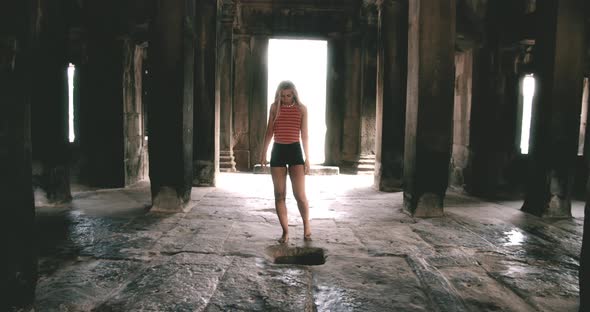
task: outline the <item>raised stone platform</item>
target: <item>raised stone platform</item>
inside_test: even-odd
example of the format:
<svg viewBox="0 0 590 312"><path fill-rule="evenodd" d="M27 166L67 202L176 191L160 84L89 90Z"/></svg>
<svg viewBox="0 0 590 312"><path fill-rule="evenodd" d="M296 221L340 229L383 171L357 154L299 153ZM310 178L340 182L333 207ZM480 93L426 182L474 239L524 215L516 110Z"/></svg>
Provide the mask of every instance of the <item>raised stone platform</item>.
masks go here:
<svg viewBox="0 0 590 312"><path fill-rule="evenodd" d="M339 175L339 167L335 166L312 165L311 166L309 175L316 175L320 176L331 175ZM258 174L270 174L270 166L266 166L264 167L257 163L254 167L253 173Z"/></svg>

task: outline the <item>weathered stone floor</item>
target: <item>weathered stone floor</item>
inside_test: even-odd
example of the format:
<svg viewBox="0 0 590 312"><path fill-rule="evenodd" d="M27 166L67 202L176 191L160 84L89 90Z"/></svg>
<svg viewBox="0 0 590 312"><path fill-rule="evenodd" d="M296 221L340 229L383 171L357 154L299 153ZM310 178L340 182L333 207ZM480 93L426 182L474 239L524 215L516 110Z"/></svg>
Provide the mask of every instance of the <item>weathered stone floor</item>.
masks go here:
<svg viewBox="0 0 590 312"><path fill-rule="evenodd" d="M302 239L302 226L292 194L288 194L291 239L288 250L275 243L281 231L274 210L272 183L268 175L238 174L221 174L218 188L193 188L191 212L169 215L147 213L151 198L147 186L126 189L79 192L70 207L38 207L37 214L39 237L40 271L34 311L578 311L578 267L582 233L583 203L575 202L573 220L544 220L518 211L521 202L487 202L450 192L446 200L446 217L433 219L413 219L401 211L402 193L379 193L370 188L372 176L310 176L307 181L314 241L306 245ZM321 247L325 254L325 265L274 264L274 256L311 250Z"/></svg>

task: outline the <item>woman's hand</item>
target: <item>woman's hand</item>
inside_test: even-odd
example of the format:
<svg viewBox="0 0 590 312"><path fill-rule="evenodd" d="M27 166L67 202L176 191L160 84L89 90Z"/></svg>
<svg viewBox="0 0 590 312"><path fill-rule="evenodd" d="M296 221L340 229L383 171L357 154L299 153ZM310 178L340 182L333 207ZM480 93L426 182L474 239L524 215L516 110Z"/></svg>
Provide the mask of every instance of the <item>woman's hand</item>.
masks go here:
<svg viewBox="0 0 590 312"><path fill-rule="evenodd" d="M304 163L304 171L306 175L307 173L307 176L310 172L310 164L308 159L306 159Z"/></svg>
<svg viewBox="0 0 590 312"><path fill-rule="evenodd" d="M266 157L264 156L262 156L260 160L260 163L262 167L266 167L268 163Z"/></svg>

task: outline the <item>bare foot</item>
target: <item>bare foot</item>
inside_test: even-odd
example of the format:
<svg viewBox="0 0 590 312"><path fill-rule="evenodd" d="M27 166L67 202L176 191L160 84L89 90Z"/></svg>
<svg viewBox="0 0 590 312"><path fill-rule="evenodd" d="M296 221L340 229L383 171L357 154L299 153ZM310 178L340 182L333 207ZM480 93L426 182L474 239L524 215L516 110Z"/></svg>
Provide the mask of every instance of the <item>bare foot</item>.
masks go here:
<svg viewBox="0 0 590 312"><path fill-rule="evenodd" d="M288 235L289 234L283 233L282 237L277 241L281 244L285 244L288 243L289 238Z"/></svg>
<svg viewBox="0 0 590 312"><path fill-rule="evenodd" d="M304 241L312 241L311 234L310 226L309 221L305 222L304 223Z"/></svg>
<svg viewBox="0 0 590 312"><path fill-rule="evenodd" d="M311 232L310 232L306 234L304 234L304 241L312 241L311 234Z"/></svg>

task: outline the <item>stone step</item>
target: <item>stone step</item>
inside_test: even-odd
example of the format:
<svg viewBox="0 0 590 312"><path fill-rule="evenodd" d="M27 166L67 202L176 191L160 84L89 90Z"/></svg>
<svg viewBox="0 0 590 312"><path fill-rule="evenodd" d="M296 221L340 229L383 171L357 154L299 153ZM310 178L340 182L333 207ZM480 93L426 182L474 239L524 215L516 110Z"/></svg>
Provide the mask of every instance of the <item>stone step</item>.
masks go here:
<svg viewBox="0 0 590 312"><path fill-rule="evenodd" d="M358 171L374 171L374 164L370 165L366 164L359 164L357 168Z"/></svg>
<svg viewBox="0 0 590 312"><path fill-rule="evenodd" d="M236 170L235 165L236 165L234 156L228 155L220 155L219 163L220 171L221 172L236 172Z"/></svg>
<svg viewBox="0 0 590 312"><path fill-rule="evenodd" d="M339 167L335 166L312 165L311 166L310 171L310 175L339 175L340 171L339 172ZM255 164L253 172L256 174L270 174L270 166L267 166L263 167L259 164Z"/></svg>

